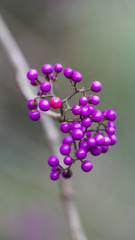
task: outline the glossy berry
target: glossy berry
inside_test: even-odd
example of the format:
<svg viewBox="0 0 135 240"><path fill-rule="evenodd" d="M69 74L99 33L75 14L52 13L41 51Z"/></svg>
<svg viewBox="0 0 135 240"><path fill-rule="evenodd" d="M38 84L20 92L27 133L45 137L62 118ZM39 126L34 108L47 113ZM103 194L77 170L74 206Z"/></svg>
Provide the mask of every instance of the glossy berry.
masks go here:
<svg viewBox="0 0 135 240"><path fill-rule="evenodd" d="M37 102L33 100L35 99L30 99L27 101L27 105L30 110L32 110L37 108Z"/></svg>
<svg viewBox="0 0 135 240"><path fill-rule="evenodd" d="M97 156L101 154L102 150L102 147L98 146L96 146L92 148L91 147L90 151L93 156Z"/></svg>
<svg viewBox="0 0 135 240"><path fill-rule="evenodd" d="M89 132L86 132L87 139L88 138L90 138L92 134L92 133L88 131Z"/></svg>
<svg viewBox="0 0 135 240"><path fill-rule="evenodd" d="M101 91L102 87L102 86L101 82L97 81L94 81L93 83L92 81L91 88L94 92L98 92Z"/></svg>
<svg viewBox="0 0 135 240"><path fill-rule="evenodd" d="M94 112L95 108L91 105L87 105L88 109L89 107L90 113L91 114Z"/></svg>
<svg viewBox="0 0 135 240"><path fill-rule="evenodd" d="M79 115L81 111L81 107L78 105L74 105L72 108L72 113L75 115Z"/></svg>
<svg viewBox="0 0 135 240"><path fill-rule="evenodd" d="M37 86L37 80L30 80L30 84L33 86Z"/></svg>
<svg viewBox="0 0 135 240"><path fill-rule="evenodd" d="M68 144L65 144L61 145L60 149L60 153L63 155L67 155L70 154L71 150L71 148Z"/></svg>
<svg viewBox="0 0 135 240"><path fill-rule="evenodd" d="M54 69L54 71L59 73L62 72L63 68L63 66L62 65L58 63L59 64L55 64Z"/></svg>
<svg viewBox="0 0 135 240"><path fill-rule="evenodd" d="M54 73L50 73L49 78L52 80L54 80L54 76L55 78Z"/></svg>
<svg viewBox="0 0 135 240"><path fill-rule="evenodd" d="M62 177L66 179L73 177L72 176L72 171L70 170L63 170L62 173Z"/></svg>
<svg viewBox="0 0 135 240"><path fill-rule="evenodd" d="M78 72L73 72L72 76L72 80L76 82L80 82L82 79L82 75Z"/></svg>
<svg viewBox="0 0 135 240"><path fill-rule="evenodd" d="M84 117L88 117L90 114L90 110L88 106L83 106L81 107L81 111L80 115Z"/></svg>
<svg viewBox="0 0 135 240"><path fill-rule="evenodd" d="M62 106L62 102L60 98L58 97L53 97L50 102L50 106L55 109L57 109L61 107Z"/></svg>
<svg viewBox="0 0 135 240"><path fill-rule="evenodd" d="M45 92L49 92L51 89L51 84L47 81L45 81L41 83L40 86L41 91Z"/></svg>
<svg viewBox="0 0 135 240"><path fill-rule="evenodd" d="M53 69L52 65L50 64L44 64L42 67L42 71L45 75L46 74L52 73Z"/></svg>
<svg viewBox="0 0 135 240"><path fill-rule="evenodd" d="M104 140L103 145L108 146L111 144L111 140L110 137L106 136L104 136Z"/></svg>
<svg viewBox="0 0 135 240"><path fill-rule="evenodd" d="M60 130L64 133L66 133L70 131L70 123L66 122L67 123L62 123L60 126Z"/></svg>
<svg viewBox="0 0 135 240"><path fill-rule="evenodd" d="M58 166L59 162L58 158L55 156L50 156L48 160L48 164L52 167L54 167Z"/></svg>
<svg viewBox="0 0 135 240"><path fill-rule="evenodd" d="M54 181L59 179L59 173L56 171L52 171L50 175L50 179Z"/></svg>
<svg viewBox="0 0 135 240"><path fill-rule="evenodd" d="M31 120L36 121L40 119L40 112L33 110L32 109L29 113L29 116Z"/></svg>
<svg viewBox="0 0 135 240"><path fill-rule="evenodd" d="M76 157L79 159L84 159L87 155L87 153L85 149L83 148L81 148L77 150L76 153Z"/></svg>
<svg viewBox="0 0 135 240"><path fill-rule="evenodd" d="M103 119L103 115L101 111L97 110L95 110L92 114L92 120L96 122L101 122Z"/></svg>
<svg viewBox="0 0 135 240"><path fill-rule="evenodd" d="M50 109L50 105L49 101L48 101L44 99L42 99L41 101L40 99L39 106L40 110L44 111L48 111Z"/></svg>
<svg viewBox="0 0 135 240"><path fill-rule="evenodd" d="M100 99L99 96L95 95L90 95L90 98L89 103L94 105L98 105L100 103Z"/></svg>
<svg viewBox="0 0 135 240"><path fill-rule="evenodd" d="M109 138L110 136L111 144L109 145L113 145L116 144L117 140L117 139L116 135L110 135Z"/></svg>
<svg viewBox="0 0 135 240"><path fill-rule="evenodd" d="M116 112L113 110L107 110L106 115L107 119L111 121L114 121L116 118Z"/></svg>
<svg viewBox="0 0 135 240"><path fill-rule="evenodd" d="M27 78L30 80L36 80L38 77L38 73L36 69L30 69L27 73Z"/></svg>
<svg viewBox="0 0 135 240"><path fill-rule="evenodd" d="M92 147L96 145L96 143L95 139L90 137L91 138L88 138L87 142L90 147Z"/></svg>
<svg viewBox="0 0 135 240"><path fill-rule="evenodd" d="M83 138L84 134L82 130L78 129L74 129L72 132L72 135L73 139L77 140L81 140Z"/></svg>
<svg viewBox="0 0 135 240"><path fill-rule="evenodd" d="M100 134L98 134L93 138L95 138L96 144L96 145L100 146L103 145L104 141L104 136Z"/></svg>
<svg viewBox="0 0 135 240"><path fill-rule="evenodd" d="M67 165L71 165L73 161L73 160L70 156L66 156L63 161L64 161L64 164Z"/></svg>
<svg viewBox="0 0 135 240"><path fill-rule="evenodd" d="M108 152L109 148L108 146L102 146L102 153L104 153Z"/></svg>
<svg viewBox="0 0 135 240"><path fill-rule="evenodd" d="M116 125L115 122L111 121L108 121L108 127L114 127L112 128L116 129Z"/></svg>
<svg viewBox="0 0 135 240"><path fill-rule="evenodd" d="M88 101L88 98L84 96L83 96L79 98L79 104L84 106L87 105Z"/></svg>
<svg viewBox="0 0 135 240"><path fill-rule="evenodd" d="M78 129L82 129L82 124L79 122L73 122L71 125L71 130Z"/></svg>
<svg viewBox="0 0 135 240"><path fill-rule="evenodd" d="M87 172L91 171L93 167L93 163L91 161L87 160L86 160L84 161L83 161L81 165L81 169L85 172Z"/></svg>
<svg viewBox="0 0 135 240"><path fill-rule="evenodd" d="M64 76L68 78L71 78L73 73L73 70L70 68L66 68L64 71Z"/></svg>
<svg viewBox="0 0 135 240"><path fill-rule="evenodd" d="M91 119L89 117L85 117L82 121L82 125L85 127L90 127L92 123Z"/></svg>
<svg viewBox="0 0 135 240"><path fill-rule="evenodd" d="M90 146L88 144L86 140L82 140L84 141L79 142L79 148L83 148L84 149L88 152L90 150Z"/></svg>
<svg viewBox="0 0 135 240"><path fill-rule="evenodd" d="M106 118L106 114L107 110L104 110L103 109L102 113Z"/></svg>
<svg viewBox="0 0 135 240"><path fill-rule="evenodd" d="M108 127L106 131L108 134L109 135L114 135L115 133L115 128L111 127Z"/></svg>
<svg viewBox="0 0 135 240"><path fill-rule="evenodd" d="M67 144L71 145L73 142L73 138L71 136L67 136L63 138L63 144Z"/></svg>

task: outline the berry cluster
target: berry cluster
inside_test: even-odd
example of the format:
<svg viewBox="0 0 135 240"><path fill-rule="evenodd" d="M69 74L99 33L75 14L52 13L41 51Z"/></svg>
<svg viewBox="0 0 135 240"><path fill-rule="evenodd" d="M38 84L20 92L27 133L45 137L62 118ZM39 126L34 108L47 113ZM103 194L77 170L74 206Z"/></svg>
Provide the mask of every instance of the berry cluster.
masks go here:
<svg viewBox="0 0 135 240"><path fill-rule="evenodd" d="M90 160L86 160L88 154L95 156L97 156L108 151L110 145L114 145L117 141L117 138L115 134L116 128L114 121L116 118L116 113L113 109L100 111L95 109L96 105L98 105L100 101L99 96L91 94L91 95L86 93L90 91L97 93L101 91L103 85L98 81L92 82L90 87L85 90L83 86L80 90L76 87L77 83L82 80L82 75L78 72L74 71L70 68L67 67L63 72L63 67L61 64L56 64L53 68L53 66L49 64L42 65L42 71L45 77L45 81L40 81L38 77L38 72L34 69L30 69L27 74L27 78L31 81L29 82L34 86L39 86L40 88L35 99L28 100L27 105L30 110L29 117L34 121L40 119L41 111L47 111L51 108L56 109L60 109L60 115L55 119L60 122L60 129L62 133L67 134L63 139L60 148L60 153L64 156L63 161L66 167L64 169L61 165L58 158L55 156L50 156L47 163L51 166L52 170L50 177L53 180L57 180L61 174L63 178L69 178L72 176L71 165L77 161L81 161L81 168L84 172L88 172L92 170L93 164ZM58 75L62 70L64 75L69 82L74 91L66 98L62 100L54 94L53 89L53 85L57 79ZM79 103L70 107L69 101L74 95L80 93L83 95L79 98ZM71 112L73 117L70 120L67 116L67 111ZM92 124L93 122L95 127L92 128Z"/></svg>

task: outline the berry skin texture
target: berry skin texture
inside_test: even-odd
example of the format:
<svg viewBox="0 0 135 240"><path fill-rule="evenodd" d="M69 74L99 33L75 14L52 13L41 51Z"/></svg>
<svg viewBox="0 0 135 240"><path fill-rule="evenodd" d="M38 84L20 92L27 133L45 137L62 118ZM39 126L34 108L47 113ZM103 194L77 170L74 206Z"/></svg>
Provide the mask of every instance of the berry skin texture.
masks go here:
<svg viewBox="0 0 135 240"><path fill-rule="evenodd" d="M36 121L40 119L40 112L33 110L32 109L29 113L29 116L31 120Z"/></svg>
<svg viewBox="0 0 135 240"><path fill-rule="evenodd" d="M100 103L100 99L99 96L95 95L90 95L91 100L90 98L89 102L90 104L97 105Z"/></svg>
<svg viewBox="0 0 135 240"><path fill-rule="evenodd" d="M82 79L82 75L78 72L73 72L72 76L72 80L76 82L80 82Z"/></svg>
<svg viewBox="0 0 135 240"><path fill-rule="evenodd" d="M71 151L71 147L67 144L62 144L64 145L61 145L60 149L60 153L63 155L69 155Z"/></svg>
<svg viewBox="0 0 135 240"><path fill-rule="evenodd" d="M109 138L110 136L111 144L109 145L115 145L117 141L117 139L116 135L110 135Z"/></svg>
<svg viewBox="0 0 135 240"><path fill-rule="evenodd" d="M62 102L60 98L58 97L53 97L50 102L50 106L55 109L57 109L61 107L62 106Z"/></svg>
<svg viewBox="0 0 135 240"><path fill-rule="evenodd" d="M38 73L36 69L30 69L27 73L27 78L30 80L37 80L38 76Z"/></svg>
<svg viewBox="0 0 135 240"><path fill-rule="evenodd" d="M84 134L82 130L78 129L74 129L72 132L72 135L73 139L77 140L81 140L83 138Z"/></svg>
<svg viewBox="0 0 135 240"><path fill-rule="evenodd" d="M96 145L100 146L103 145L104 141L104 136L100 134L97 134L95 137Z"/></svg>
<svg viewBox="0 0 135 240"><path fill-rule="evenodd" d="M103 119L103 115L101 111L97 110L95 110L92 114L92 120L95 122L101 122Z"/></svg>
<svg viewBox="0 0 135 240"><path fill-rule="evenodd" d="M108 152L109 148L108 146L102 146L102 153L104 153Z"/></svg>
<svg viewBox="0 0 135 240"><path fill-rule="evenodd" d="M115 128L111 127L108 127L106 131L108 134L109 135L114 135L115 133Z"/></svg>
<svg viewBox="0 0 135 240"><path fill-rule="evenodd" d="M71 125L71 130L78 129L82 129L82 124L79 122L73 122Z"/></svg>
<svg viewBox="0 0 135 240"><path fill-rule="evenodd" d="M89 117L85 117L82 121L82 125L85 127L90 127L92 123L91 119Z"/></svg>
<svg viewBox="0 0 135 240"><path fill-rule="evenodd" d="M83 106L81 107L81 111L80 115L84 117L88 117L90 114L90 110L88 106Z"/></svg>
<svg viewBox="0 0 135 240"><path fill-rule="evenodd" d="M83 148L84 149L88 152L90 150L90 146L88 144L86 140L84 140L79 143L79 148Z"/></svg>
<svg viewBox="0 0 135 240"><path fill-rule="evenodd" d="M81 111L81 107L78 105L74 105L72 108L72 113L75 115L79 115Z"/></svg>
<svg viewBox="0 0 135 240"><path fill-rule="evenodd" d="M64 71L64 76L68 78L71 78L73 73L73 70L70 68L66 68Z"/></svg>
<svg viewBox="0 0 135 240"><path fill-rule="evenodd" d="M59 161L57 157L55 156L50 156L48 160L48 164L52 167L57 167L59 163Z"/></svg>
<svg viewBox="0 0 135 240"><path fill-rule="evenodd" d="M76 153L76 157L79 159L84 159L87 155L87 153L85 149L81 148L77 150Z"/></svg>
<svg viewBox="0 0 135 240"><path fill-rule="evenodd" d="M73 138L71 136L67 136L63 138L63 144L67 144L72 145L73 141Z"/></svg>
<svg viewBox="0 0 135 240"><path fill-rule="evenodd" d="M91 171L93 167L93 163L91 161L87 160L86 160L84 161L83 161L81 165L81 169L85 172L87 172Z"/></svg>
<svg viewBox="0 0 135 240"><path fill-rule="evenodd" d="M103 145L108 146L111 144L111 140L110 137L106 136L104 136L104 140Z"/></svg>
<svg viewBox="0 0 135 240"><path fill-rule="evenodd" d="M42 67L42 71L45 75L46 74L52 73L53 69L52 65L50 64L44 64Z"/></svg>
<svg viewBox="0 0 135 240"><path fill-rule="evenodd" d="M44 99L42 99L41 101L40 99L39 106L40 110L44 111L48 111L50 109L50 105L49 101L48 101Z"/></svg>
<svg viewBox="0 0 135 240"><path fill-rule="evenodd" d="M73 160L70 156L66 156L63 161L64 161L64 164L67 165L71 165L73 161Z"/></svg>
<svg viewBox="0 0 135 240"><path fill-rule="evenodd" d="M37 104L38 103L34 102L34 99L30 99L27 101L27 105L30 110L32 110L37 108Z"/></svg>
<svg viewBox="0 0 135 240"><path fill-rule="evenodd" d="M112 128L116 129L116 125L115 124L113 121L108 121L108 127L114 127Z"/></svg>
<svg viewBox="0 0 135 240"><path fill-rule="evenodd" d="M93 147L97 144L96 143L95 139L90 137L91 138L88 138L87 142L90 147Z"/></svg>
<svg viewBox="0 0 135 240"><path fill-rule="evenodd" d="M90 151L93 156L97 156L101 154L102 150L102 147L99 146L95 146L93 149L92 147Z"/></svg>
<svg viewBox="0 0 135 240"><path fill-rule="evenodd" d="M91 105L86 106L90 109L90 113L91 115L94 111L95 110L93 106Z"/></svg>
<svg viewBox="0 0 135 240"><path fill-rule="evenodd" d="M116 118L116 112L113 110L107 110L106 115L107 119L111 121L114 121Z"/></svg>
<svg viewBox="0 0 135 240"><path fill-rule="evenodd" d="M40 86L41 91L45 92L49 92L51 89L51 84L47 81L45 81L41 83Z"/></svg>
<svg viewBox="0 0 135 240"><path fill-rule="evenodd" d="M81 98L80 96L79 103L79 104L84 106L87 105L88 101L88 98L84 96L82 96Z"/></svg>
<svg viewBox="0 0 135 240"><path fill-rule="evenodd" d="M59 73L62 72L63 68L63 66L62 65L58 63L59 64L55 64L54 69L54 71Z"/></svg>
<svg viewBox="0 0 135 240"><path fill-rule="evenodd" d="M70 123L66 122L67 123L62 123L60 126L60 130L64 133L68 133L70 130Z"/></svg>
<svg viewBox="0 0 135 240"><path fill-rule="evenodd" d="M94 92L98 92L102 90L102 86L101 82L97 81L94 81L93 83L92 81L91 88Z"/></svg>
<svg viewBox="0 0 135 240"><path fill-rule="evenodd" d="M54 181L59 179L59 173L56 171L52 171L50 175L50 179Z"/></svg>
<svg viewBox="0 0 135 240"><path fill-rule="evenodd" d="M54 73L51 73L49 76L50 79L53 80L54 80Z"/></svg>

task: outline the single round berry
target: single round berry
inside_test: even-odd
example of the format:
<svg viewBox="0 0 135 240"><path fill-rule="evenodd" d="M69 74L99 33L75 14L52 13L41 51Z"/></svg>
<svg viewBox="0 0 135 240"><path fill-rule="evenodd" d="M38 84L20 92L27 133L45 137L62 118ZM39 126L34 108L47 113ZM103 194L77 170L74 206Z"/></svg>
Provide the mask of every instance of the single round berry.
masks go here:
<svg viewBox="0 0 135 240"><path fill-rule="evenodd" d="M51 84L47 81L45 81L41 83L40 86L41 91L45 92L49 92L51 89Z"/></svg>
<svg viewBox="0 0 135 240"><path fill-rule="evenodd" d="M66 68L64 71L64 76L68 78L71 78L73 73L73 70L70 68Z"/></svg>
<svg viewBox="0 0 135 240"><path fill-rule="evenodd" d="M70 156L66 156L64 159L64 164L67 165L71 165L73 161L73 160Z"/></svg>
<svg viewBox="0 0 135 240"><path fill-rule="evenodd" d="M90 110L88 106L83 106L81 107L81 111L80 115L84 117L88 117L90 114Z"/></svg>
<svg viewBox="0 0 135 240"><path fill-rule="evenodd" d="M57 167L59 163L59 161L57 157L55 156L50 156L48 160L48 164L52 167Z"/></svg>
<svg viewBox="0 0 135 240"><path fill-rule="evenodd" d="M106 115L107 119L111 121L114 121L116 118L116 112L113 110L107 110Z"/></svg>
<svg viewBox="0 0 135 240"><path fill-rule="evenodd" d="M64 133L66 133L70 131L70 123L66 122L67 123L62 123L60 126L60 130Z"/></svg>
<svg viewBox="0 0 135 240"><path fill-rule="evenodd" d="M111 144L111 140L110 137L106 136L104 136L104 141L103 145L108 146Z"/></svg>
<svg viewBox="0 0 135 240"><path fill-rule="evenodd" d="M92 148L91 147L90 151L93 156L97 156L101 154L102 150L102 147L98 146L96 146Z"/></svg>
<svg viewBox="0 0 135 240"><path fill-rule="evenodd" d="M62 171L62 177L66 179L70 178L72 175L72 171L70 170L66 170L66 169Z"/></svg>
<svg viewBox="0 0 135 240"><path fill-rule="evenodd" d="M72 76L72 80L76 82L80 82L82 79L82 74L81 76L80 72L73 72Z"/></svg>
<svg viewBox="0 0 135 240"><path fill-rule="evenodd" d="M73 122L71 125L71 130L78 129L82 129L82 124L79 122Z"/></svg>
<svg viewBox="0 0 135 240"><path fill-rule="evenodd" d="M79 103L79 104L84 106L87 105L88 101L88 98L84 96L82 96L81 98L80 96Z"/></svg>
<svg viewBox="0 0 135 240"><path fill-rule="evenodd" d="M60 149L60 153L63 155L67 155L70 154L71 150L71 148L68 144L65 144L61 145Z"/></svg>
<svg viewBox="0 0 135 240"><path fill-rule="evenodd" d="M109 138L110 136L111 144L109 145L115 145L117 141L117 139L116 135L110 135Z"/></svg>
<svg viewBox="0 0 135 240"><path fill-rule="evenodd" d="M109 135L114 135L115 133L115 128L111 127L108 127L106 131L108 134Z"/></svg>
<svg viewBox="0 0 135 240"><path fill-rule="evenodd" d="M81 111L81 107L78 105L74 105L72 108L72 113L75 115L79 115Z"/></svg>
<svg viewBox="0 0 135 240"><path fill-rule="evenodd" d="M73 139L77 140L81 140L83 138L84 134L82 130L80 129L75 129L72 131L72 135Z"/></svg>
<svg viewBox="0 0 135 240"><path fill-rule="evenodd" d="M91 119L89 117L85 117L82 121L82 125L85 127L90 127L92 123Z"/></svg>
<svg viewBox="0 0 135 240"><path fill-rule="evenodd" d="M103 109L102 113L106 118L106 114L107 110L104 110Z"/></svg>
<svg viewBox="0 0 135 240"><path fill-rule="evenodd" d="M32 109L29 113L29 116L31 120L36 121L40 119L40 112L33 110Z"/></svg>
<svg viewBox="0 0 135 240"><path fill-rule="evenodd" d="M58 97L53 97L50 102L51 107L55 109L57 109L61 107L62 106L62 102L60 98Z"/></svg>
<svg viewBox="0 0 135 240"><path fill-rule="evenodd" d="M89 103L94 105L98 105L100 103L100 99L99 96L95 95L90 95L90 98Z"/></svg>
<svg viewBox="0 0 135 240"><path fill-rule="evenodd" d="M90 137L91 138L88 138L87 142L90 147L92 147L96 145L96 143L95 139Z"/></svg>
<svg viewBox="0 0 135 240"><path fill-rule="evenodd" d="M86 132L87 139L88 138L90 138L92 134L89 130L88 132Z"/></svg>
<svg viewBox="0 0 135 240"><path fill-rule="evenodd" d="M30 110L32 110L37 108L37 102L33 100L35 99L30 99L27 101L27 105Z"/></svg>
<svg viewBox="0 0 135 240"><path fill-rule="evenodd" d="M91 161L87 160L86 160L84 161L83 161L81 165L81 169L85 172L87 172L91 171L93 167L93 163Z"/></svg>
<svg viewBox="0 0 135 240"><path fill-rule="evenodd" d="M93 81L91 85L91 89L95 92L97 92L101 91L102 87L102 86L101 82L97 81Z"/></svg>
<svg viewBox="0 0 135 240"><path fill-rule="evenodd" d="M63 144L67 144L71 145L73 142L73 138L71 136L67 136L63 138Z"/></svg>
<svg viewBox="0 0 135 240"><path fill-rule="evenodd" d="M30 80L30 84L33 86L37 86L37 80Z"/></svg>
<svg viewBox="0 0 135 240"><path fill-rule="evenodd" d="M92 105L88 105L87 107L89 108L90 112L91 115L93 113L95 109Z"/></svg>
<svg viewBox="0 0 135 240"><path fill-rule="evenodd" d="M79 148L83 148L84 149L88 152L90 150L90 146L88 144L86 140L82 140L84 141L79 142Z"/></svg>
<svg viewBox="0 0 135 240"><path fill-rule="evenodd" d="M52 171L50 175L50 179L54 181L59 179L59 173L56 171Z"/></svg>
<svg viewBox="0 0 135 240"><path fill-rule="evenodd" d="M98 134L93 138L95 138L96 144L96 145L100 146L103 145L104 141L104 136L100 134Z"/></svg>
<svg viewBox="0 0 135 240"><path fill-rule="evenodd" d="M116 129L116 125L115 124L113 121L108 121L108 127L114 127L112 128Z"/></svg>
<svg viewBox="0 0 135 240"><path fill-rule="evenodd" d="M96 122L101 122L103 119L103 115L101 111L97 110L95 110L92 114L92 120Z"/></svg>
<svg viewBox="0 0 135 240"><path fill-rule="evenodd" d="M45 75L46 74L52 73L53 69L52 65L50 64L44 64L42 67L42 71Z"/></svg>
<svg viewBox="0 0 135 240"><path fill-rule="evenodd" d="M51 80L55 80L53 79L55 78L54 73L50 73L49 77Z"/></svg>
<svg viewBox="0 0 135 240"><path fill-rule="evenodd" d="M85 149L83 148L81 148L77 150L76 153L76 157L79 159L84 159L87 155L87 153Z"/></svg>
<svg viewBox="0 0 135 240"><path fill-rule="evenodd" d="M27 73L27 78L30 80L36 80L38 77L38 73L36 69L30 69Z"/></svg>
<svg viewBox="0 0 135 240"><path fill-rule="evenodd" d="M63 66L62 65L58 63L59 64L55 64L54 69L54 71L59 73L62 72L63 68Z"/></svg>
<svg viewBox="0 0 135 240"><path fill-rule="evenodd" d="M108 146L102 146L102 153L104 153L108 152L109 148Z"/></svg>
<svg viewBox="0 0 135 240"><path fill-rule="evenodd" d="M44 99L42 99L41 101L40 99L39 106L40 110L44 111L48 111L50 109L50 105L49 101L48 101Z"/></svg>

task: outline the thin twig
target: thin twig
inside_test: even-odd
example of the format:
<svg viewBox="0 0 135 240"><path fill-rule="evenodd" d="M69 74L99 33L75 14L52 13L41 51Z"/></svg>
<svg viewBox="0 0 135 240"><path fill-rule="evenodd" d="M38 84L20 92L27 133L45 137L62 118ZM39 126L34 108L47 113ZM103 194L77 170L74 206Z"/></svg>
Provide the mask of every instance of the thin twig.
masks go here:
<svg viewBox="0 0 135 240"><path fill-rule="evenodd" d="M7 54L8 58L14 68L16 75L16 79L22 93L25 97L27 99L34 98L34 95L32 90L26 79L26 73L29 69L29 65L26 60L20 49L8 27L2 17L0 15L0 41ZM80 221L78 213L73 197L73 192L72 188L71 181L67 180L65 180L61 178L60 183L60 190L67 217L70 230L73 240L87 240L87 239L83 231ZM48 116L47 114L43 115L41 119L43 128L48 138L49 143L53 154L57 155L60 160L61 158L58 150L60 145L60 136L54 123L52 119L53 118L57 119L58 115L57 114L50 111L48 111ZM62 166L63 165L63 161L61 160L60 162Z"/></svg>

